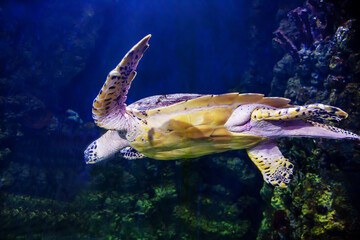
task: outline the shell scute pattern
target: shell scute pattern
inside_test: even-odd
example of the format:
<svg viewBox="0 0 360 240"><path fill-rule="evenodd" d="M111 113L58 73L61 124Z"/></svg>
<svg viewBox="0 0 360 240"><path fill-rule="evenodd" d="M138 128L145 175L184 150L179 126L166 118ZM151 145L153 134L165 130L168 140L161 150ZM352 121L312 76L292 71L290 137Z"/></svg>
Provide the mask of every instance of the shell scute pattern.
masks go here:
<svg viewBox="0 0 360 240"><path fill-rule="evenodd" d="M203 96L202 94L170 94L168 95L157 95L141 99L133 103L128 106L129 108L136 109L142 113L146 111L146 110L155 109L172 105L181 102L186 101L197 98Z"/></svg>
<svg viewBox="0 0 360 240"><path fill-rule="evenodd" d="M185 143L185 145L191 145L194 139L203 139L210 138L206 141L213 142L231 142L229 148L230 149L234 148L236 140L233 139L236 134L229 131L223 126L236 108L241 104L253 103L266 101L270 104L274 101L278 106L280 101L283 105L287 106L289 100L281 98L273 98L267 99L261 94L249 94L230 93L221 95L208 95L202 96L190 95L191 100L184 100L171 105L157 108L153 106L148 110L143 110L142 106L143 104L151 102L156 105L157 100L164 101L165 97L158 96L149 98L131 105L128 107L138 107L142 110L134 110L135 115L141 119L146 120L147 124L146 128L143 132L147 135L142 137L153 147L170 146L176 144ZM261 137L248 138L250 136L245 136L250 141L245 143L250 146L252 142L257 142ZM184 99L186 95L179 95L175 96L169 95L165 98L173 99ZM140 151L147 151L147 146L134 146ZM240 138L245 137L241 135L235 137ZM131 144L137 145L137 141ZM243 143L244 139L239 141Z"/></svg>
<svg viewBox="0 0 360 240"><path fill-rule="evenodd" d="M130 144L137 150L157 159L174 159L178 157L188 157L201 156L208 153L214 152L221 152L232 149L237 149L239 146L250 147L264 139L258 136L251 136L242 134L238 134L228 131L224 125L233 112L238 106L240 101L236 98L241 98L243 102L254 101L254 97L257 101L263 99L263 96L258 94L247 94L241 95L233 94L215 95L209 95L196 98L178 103L168 106L147 111L148 116L146 117L138 110L138 116L142 116L148 122L147 126L148 130L143 131L146 135L144 137L147 141L143 143L137 141Z"/></svg>
<svg viewBox="0 0 360 240"><path fill-rule="evenodd" d="M293 105L289 105L289 104L291 100L287 98L279 97L265 97L259 101L259 104L268 105L277 108L281 108L290 107Z"/></svg>
<svg viewBox="0 0 360 240"><path fill-rule="evenodd" d="M209 106L220 105L229 105L233 104L238 97L239 97L239 93L227 93L229 94L215 95L211 95L211 98L209 102Z"/></svg>
<svg viewBox="0 0 360 240"><path fill-rule="evenodd" d="M238 106L242 104L255 103L263 104L263 102L270 106L274 105L276 106L287 107L289 99L281 98L268 98L261 94L255 94L249 93L245 94L233 93L226 93L228 94L216 95L204 95L188 100L177 102L177 103L159 108L149 109L147 112L148 115L163 113L169 113L178 111L189 110L197 108L216 106L225 105L233 105L233 108Z"/></svg>

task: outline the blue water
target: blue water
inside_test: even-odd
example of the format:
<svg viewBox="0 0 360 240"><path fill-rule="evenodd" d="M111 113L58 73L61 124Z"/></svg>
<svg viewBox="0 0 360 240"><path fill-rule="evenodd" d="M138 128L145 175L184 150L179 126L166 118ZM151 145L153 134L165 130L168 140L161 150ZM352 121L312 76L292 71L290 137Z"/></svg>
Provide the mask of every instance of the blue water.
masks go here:
<svg viewBox="0 0 360 240"><path fill-rule="evenodd" d="M288 212L286 218L272 199L274 189L269 185L264 185L261 174L243 151L233 151L190 160L158 161L147 158L131 161L116 157L96 165L85 165L83 153L88 144L105 132L94 125L91 114L92 103L102 86L108 73L117 65L129 49L147 34L151 34L150 45L139 64L127 98L127 104L152 95L180 93L220 94L230 92L253 92L270 94L276 79L276 64L287 52L273 44L273 33L290 10L305 5L305 1L224 1L208 0L100 1L46 1L1 1L0 6L0 193L0 239L256 239L260 229L271 232L268 239L296 239L298 232L290 233L301 226L293 213L302 210L283 207ZM334 165L341 169L341 175L330 176L331 182L350 172L345 181L353 204L358 187L349 184L351 177L358 179L358 170L348 171L358 167L358 148L350 145L343 165L336 163L336 156L341 156L346 144L335 145L331 142L320 143L320 147L310 140L298 142L282 142L281 149L294 159L302 170L296 175L298 186L303 186L301 180L306 173L302 172L314 154L313 149L332 147L333 158L327 159L327 154L315 155L326 163L310 162L320 168L324 180ZM328 35L334 34L340 17L328 23L335 26ZM355 131L356 121L352 121L346 127ZM314 207L320 213L324 212L327 206ZM339 193L343 183L339 181L339 187L332 192ZM340 101L341 107L348 107L346 100ZM328 72L316 75L326 79ZM291 73L284 73L286 80L292 77ZM355 214L355 206L346 210ZM356 224L351 236L357 236ZM294 193L287 203L292 202L296 197ZM279 88L285 89L287 82L283 82ZM315 219L312 211L308 219ZM286 65L284 72L293 67ZM300 101L298 95L291 100ZM331 231L342 233L340 228ZM339 213L341 219L346 211ZM341 92L345 87L334 91Z"/></svg>

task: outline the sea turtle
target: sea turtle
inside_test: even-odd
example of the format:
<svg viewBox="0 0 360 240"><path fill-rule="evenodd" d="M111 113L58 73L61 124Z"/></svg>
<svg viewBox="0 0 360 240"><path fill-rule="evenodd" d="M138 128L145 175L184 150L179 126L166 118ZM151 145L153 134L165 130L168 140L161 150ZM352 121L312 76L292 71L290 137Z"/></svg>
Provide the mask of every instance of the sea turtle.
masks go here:
<svg viewBox="0 0 360 240"><path fill-rule="evenodd" d="M338 121L346 118L348 114L338 108L321 104L313 104L302 106L289 105L290 99L279 97L266 97L262 94L250 93L243 94L235 93L228 93L220 95L182 94L158 95L145 98L126 106L125 101L130 85L136 74L136 67L146 49L151 35L148 35L133 47L125 56L116 68L109 73L105 83L93 103L92 111L95 122L98 126L109 130L103 136L91 143L85 151L85 163L92 164L103 160L120 151L126 159L133 159L147 157L161 160L165 160L200 157L204 155L238 149L246 149L249 156L261 172L265 181L276 186L284 187L289 183L293 170L293 165L281 154L275 140L280 137L317 137L337 139L349 139L360 140L360 136L350 132L328 125L311 121L310 119L334 120Z"/></svg>

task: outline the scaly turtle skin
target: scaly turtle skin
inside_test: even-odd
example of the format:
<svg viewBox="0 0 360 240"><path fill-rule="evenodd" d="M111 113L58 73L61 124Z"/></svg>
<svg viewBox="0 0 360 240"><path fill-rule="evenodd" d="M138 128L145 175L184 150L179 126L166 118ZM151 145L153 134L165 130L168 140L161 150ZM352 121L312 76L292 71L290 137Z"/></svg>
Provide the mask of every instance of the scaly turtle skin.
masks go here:
<svg viewBox="0 0 360 240"><path fill-rule="evenodd" d="M85 163L92 164L103 160L120 151L126 159L135 159L145 157L162 160L190 158L237 149L247 149L248 155L262 173L265 181L274 185L284 187L289 183L293 170L293 165L282 155L276 144L276 137L319 137L337 139L347 139L360 140L360 136L345 130L312 121L318 119L338 121L347 118L347 113L338 108L321 104L314 104L303 106L295 106L289 105L290 99L275 97L265 97L261 94L248 94L230 93L219 95L181 94L162 95L149 97L138 101L128 106L125 103L127 93L132 81L136 75L135 71L139 61L147 48L150 34L132 48L125 56L117 67L109 73L105 83L93 103L93 117L97 125L108 130L103 136L91 143L85 151Z"/></svg>

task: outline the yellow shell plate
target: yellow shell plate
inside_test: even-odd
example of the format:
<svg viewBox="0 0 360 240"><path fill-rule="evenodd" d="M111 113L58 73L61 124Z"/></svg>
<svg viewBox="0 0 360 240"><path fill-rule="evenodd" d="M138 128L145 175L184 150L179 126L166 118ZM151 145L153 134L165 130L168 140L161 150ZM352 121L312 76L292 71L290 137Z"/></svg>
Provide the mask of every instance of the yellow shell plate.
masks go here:
<svg viewBox="0 0 360 240"><path fill-rule="evenodd" d="M232 93L220 95L208 95L195 99L178 103L170 106L148 110L146 118L143 114L138 113L138 116L142 118L144 123L142 126L144 134L140 136L134 141L130 143L132 147L149 157L156 159L166 160L184 158L191 158L209 154L231 150L248 148L265 139L264 137L229 132L224 125L235 109L241 104L256 103L279 107L288 107L289 100L284 98L266 98L259 94L245 94Z"/></svg>
<svg viewBox="0 0 360 240"><path fill-rule="evenodd" d="M236 105L256 103L263 104L275 107L287 107L290 100L286 98L276 97L266 97L262 94L250 93L241 94L237 93L226 93L228 94L216 95L207 95L187 101L183 101L169 106L153 109L147 110L146 112L149 117L155 114L166 113L171 113L181 111L185 111L198 108L205 107L215 106L230 105Z"/></svg>

